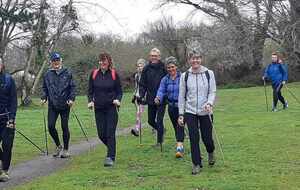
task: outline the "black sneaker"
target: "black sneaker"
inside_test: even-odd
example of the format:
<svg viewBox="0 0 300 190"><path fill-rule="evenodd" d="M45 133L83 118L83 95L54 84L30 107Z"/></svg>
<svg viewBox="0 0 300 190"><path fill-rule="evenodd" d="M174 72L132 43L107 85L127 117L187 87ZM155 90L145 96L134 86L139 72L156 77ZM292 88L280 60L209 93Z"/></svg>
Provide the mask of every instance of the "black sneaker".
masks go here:
<svg viewBox="0 0 300 190"><path fill-rule="evenodd" d="M131 129L131 134L137 137L139 136L139 131L136 129Z"/></svg>
<svg viewBox="0 0 300 190"><path fill-rule="evenodd" d="M213 151L212 153L208 153L208 163L211 167L212 166L215 164L215 159Z"/></svg>

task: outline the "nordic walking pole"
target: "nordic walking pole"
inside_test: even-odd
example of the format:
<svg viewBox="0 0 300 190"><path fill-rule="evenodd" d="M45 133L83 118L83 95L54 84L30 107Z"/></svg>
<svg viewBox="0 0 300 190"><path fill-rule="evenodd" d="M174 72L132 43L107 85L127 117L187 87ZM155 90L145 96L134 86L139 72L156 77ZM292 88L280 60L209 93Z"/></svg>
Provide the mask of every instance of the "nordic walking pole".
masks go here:
<svg viewBox="0 0 300 190"><path fill-rule="evenodd" d="M43 116L44 130L45 141L46 153L47 157L48 155L48 149L47 134L47 129L46 120L45 113L45 109L43 106Z"/></svg>
<svg viewBox="0 0 300 190"><path fill-rule="evenodd" d="M267 92L265 79L263 81L264 85L265 99L266 101L267 113L269 109L268 108L269 106L268 105Z"/></svg>
<svg viewBox="0 0 300 190"><path fill-rule="evenodd" d="M137 111L139 119L139 144L142 145L142 128L141 113L141 109L139 103L137 106Z"/></svg>
<svg viewBox="0 0 300 190"><path fill-rule="evenodd" d="M27 137L20 131L16 129L15 129L17 133L21 135L22 136L34 146L41 152L44 154L45 154L45 151L43 150L37 145Z"/></svg>
<svg viewBox="0 0 300 190"><path fill-rule="evenodd" d="M213 132L215 133L216 140L220 150L222 157L224 165L225 165L225 159L222 147L221 146L217 133L216 129L214 128L212 119L211 114L208 114L210 122L211 122Z"/></svg>
<svg viewBox="0 0 300 190"><path fill-rule="evenodd" d="M297 102L298 103L300 104L300 101L299 100L292 91L288 88L286 84L284 85L287 90Z"/></svg>
<svg viewBox="0 0 300 190"><path fill-rule="evenodd" d="M85 137L87 142L89 142L87 135L83 128L82 124L79 119L73 108L71 108L73 115L76 119L78 123L78 125L79 125L81 130Z"/></svg>

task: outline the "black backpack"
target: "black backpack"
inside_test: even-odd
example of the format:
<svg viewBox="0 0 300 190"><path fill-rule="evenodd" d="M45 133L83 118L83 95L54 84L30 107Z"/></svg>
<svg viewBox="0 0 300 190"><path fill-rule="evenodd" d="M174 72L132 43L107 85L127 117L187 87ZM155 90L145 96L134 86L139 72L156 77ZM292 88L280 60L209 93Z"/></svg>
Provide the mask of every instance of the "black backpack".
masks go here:
<svg viewBox="0 0 300 190"><path fill-rule="evenodd" d="M187 82L189 74L189 71L186 71L184 80L185 82L185 89L186 87L185 94L185 101L187 97L188 88L187 87ZM208 70L206 70L205 73L206 79L207 77L208 85L208 91L207 98L209 93L210 87L210 76Z"/></svg>

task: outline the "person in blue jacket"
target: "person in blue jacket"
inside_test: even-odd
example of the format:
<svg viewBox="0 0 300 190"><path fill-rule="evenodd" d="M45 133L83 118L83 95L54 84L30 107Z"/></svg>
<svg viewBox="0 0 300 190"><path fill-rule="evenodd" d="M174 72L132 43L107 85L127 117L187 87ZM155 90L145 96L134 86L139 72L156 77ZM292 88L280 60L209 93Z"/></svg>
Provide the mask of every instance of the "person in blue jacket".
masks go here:
<svg viewBox="0 0 300 190"><path fill-rule="evenodd" d="M273 92L273 104L272 111L275 112L277 111L277 104L279 99L282 104L283 104L283 109L285 109L288 107L288 103L287 102L284 98L281 93L281 89L286 82L288 77L287 73L287 69L284 68L283 64L280 63L279 60L277 53L272 53L272 63L267 66L265 70L264 75L262 78L264 80L269 79L267 80L271 80L272 84Z"/></svg>
<svg viewBox="0 0 300 190"><path fill-rule="evenodd" d="M178 125L178 121L179 113L178 106L179 84L181 74L177 69L177 60L175 57L171 56L171 57L166 58L166 65L168 73L167 75L162 78L156 97L154 100L157 105L159 105L162 101L163 103L164 98L167 98L168 102L168 113L173 126L175 131L175 135L177 143L176 144L176 155L175 153L176 158L182 158L183 156L184 150L183 146L184 138L184 127Z"/></svg>
<svg viewBox="0 0 300 190"><path fill-rule="evenodd" d="M11 75L5 72L5 68L1 58L0 59L0 145L1 143L0 152L0 182L7 182L10 178L8 172L11 163L13 143L15 134L15 121L17 109L17 95L15 82Z"/></svg>

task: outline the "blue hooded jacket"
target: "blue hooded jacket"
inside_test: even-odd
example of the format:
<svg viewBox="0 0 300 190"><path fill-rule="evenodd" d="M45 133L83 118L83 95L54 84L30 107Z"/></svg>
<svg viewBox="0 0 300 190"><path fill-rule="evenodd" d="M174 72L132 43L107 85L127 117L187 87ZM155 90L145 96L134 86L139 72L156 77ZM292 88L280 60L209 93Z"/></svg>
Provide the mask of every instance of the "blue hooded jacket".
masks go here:
<svg viewBox="0 0 300 190"><path fill-rule="evenodd" d="M179 72L178 71L175 80L172 80L172 79L169 74L163 77L160 83L160 85L156 96L159 97L161 102L163 102L163 100L166 96L167 97L169 104L177 107L178 105L179 87L181 73Z"/></svg>
<svg viewBox="0 0 300 190"><path fill-rule="evenodd" d="M281 81L287 81L288 77L287 73L287 69L282 65L284 64L275 63L277 62L269 64L266 68L264 73L264 77L265 77L271 80L272 81L272 85L278 86L279 85L283 82Z"/></svg>

